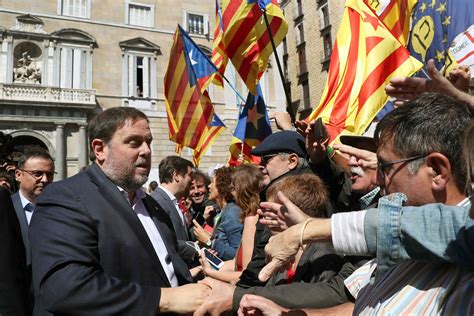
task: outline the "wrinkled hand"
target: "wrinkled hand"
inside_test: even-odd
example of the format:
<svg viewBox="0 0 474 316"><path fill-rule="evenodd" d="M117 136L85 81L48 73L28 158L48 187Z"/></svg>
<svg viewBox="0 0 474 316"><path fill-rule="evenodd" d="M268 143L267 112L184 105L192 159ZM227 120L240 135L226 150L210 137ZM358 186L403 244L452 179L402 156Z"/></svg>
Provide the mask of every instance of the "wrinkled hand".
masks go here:
<svg viewBox="0 0 474 316"><path fill-rule="evenodd" d="M299 242L299 238L303 223L288 228L288 229L270 238L268 243L265 247L266 256L271 260L263 267L258 276L259 280L266 281L276 272L289 265L291 260L294 258L300 247Z"/></svg>
<svg viewBox="0 0 474 316"><path fill-rule="evenodd" d="M281 202L281 204L273 202L264 202L260 203L261 208L256 212L261 216L260 223L268 226L273 233L277 233L285 230L289 227L294 225L305 221L309 216L306 214L289 200L282 192L277 192L277 202Z"/></svg>
<svg viewBox="0 0 474 316"><path fill-rule="evenodd" d="M211 238L211 234L207 231L195 220L193 220L194 228L194 233L196 238L200 243L205 244Z"/></svg>
<svg viewBox="0 0 474 316"><path fill-rule="evenodd" d="M211 291L210 286L203 284L189 284L174 288L161 288L160 308L160 312L170 312L182 314L194 312L196 310L206 301Z"/></svg>
<svg viewBox="0 0 474 316"><path fill-rule="evenodd" d="M289 114L290 113L277 111L273 111L269 113L269 120L274 119L276 124L277 128L281 130L291 130L292 126L291 118Z"/></svg>
<svg viewBox="0 0 474 316"><path fill-rule="evenodd" d="M307 152L310 158L313 163L318 164L322 162L326 157L327 148L329 139L330 138L328 130L325 124L323 124L323 138L319 140L314 138L314 126L315 122L313 120L307 127L305 131L306 145Z"/></svg>
<svg viewBox="0 0 474 316"><path fill-rule="evenodd" d="M459 66L455 67L447 76L446 78L458 89L465 92L469 92L470 86L470 72L469 67L459 65Z"/></svg>
<svg viewBox="0 0 474 316"><path fill-rule="evenodd" d="M282 307L278 305L272 301L266 298L257 295L245 294L240 303L238 313L239 316L251 315L274 316L278 316L288 312L288 309Z"/></svg>
<svg viewBox="0 0 474 316"><path fill-rule="evenodd" d="M424 92L437 92L442 94L446 94L453 97L456 93L457 88L437 70L433 59L430 59L427 63L426 70L431 79L421 78L416 77L394 78L389 82L391 83L384 88L388 95L395 98L395 105L403 105L406 101L410 101L416 98L420 94Z"/></svg>
<svg viewBox="0 0 474 316"><path fill-rule="evenodd" d="M212 289L210 294L202 305L194 312L194 316L200 316L209 315L213 316L221 315L227 312L232 312L232 303L233 295L235 290L235 286L215 279L210 278L206 278L198 283L208 285Z"/></svg>
<svg viewBox="0 0 474 316"><path fill-rule="evenodd" d="M334 144L333 147L335 150L339 150L342 153L350 156L354 156L357 160L358 165L365 169L369 168L376 170L377 168L377 158L376 153L371 152L366 150L359 149L354 147L342 144Z"/></svg>

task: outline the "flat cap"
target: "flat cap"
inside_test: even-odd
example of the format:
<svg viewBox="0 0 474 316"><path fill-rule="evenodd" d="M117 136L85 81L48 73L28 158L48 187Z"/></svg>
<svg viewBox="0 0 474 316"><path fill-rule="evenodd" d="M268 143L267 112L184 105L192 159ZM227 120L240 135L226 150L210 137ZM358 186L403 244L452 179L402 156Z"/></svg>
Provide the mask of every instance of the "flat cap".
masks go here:
<svg viewBox="0 0 474 316"><path fill-rule="evenodd" d="M255 156L262 156L270 154L285 153L294 153L301 157L305 157L307 153L305 145L305 139L298 133L294 131L280 131L272 134L265 138L262 143L261 143L251 150L251 154Z"/></svg>
<svg viewBox="0 0 474 316"><path fill-rule="evenodd" d="M347 135L343 135L339 137L342 144L351 146L360 149L365 150L376 153L377 151L377 146L373 138L372 137L364 136Z"/></svg>

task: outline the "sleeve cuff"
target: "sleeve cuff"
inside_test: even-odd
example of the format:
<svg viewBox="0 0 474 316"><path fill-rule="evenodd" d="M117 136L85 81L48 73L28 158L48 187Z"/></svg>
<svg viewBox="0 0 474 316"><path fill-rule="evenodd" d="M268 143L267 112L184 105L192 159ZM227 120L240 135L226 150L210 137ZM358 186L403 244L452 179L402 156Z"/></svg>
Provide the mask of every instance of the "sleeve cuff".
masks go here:
<svg viewBox="0 0 474 316"><path fill-rule="evenodd" d="M340 213L334 214L331 218L331 223L332 239L333 245L337 253L348 255L367 255L368 253L367 244L365 240L364 227L364 218L367 211L360 211L356 212Z"/></svg>

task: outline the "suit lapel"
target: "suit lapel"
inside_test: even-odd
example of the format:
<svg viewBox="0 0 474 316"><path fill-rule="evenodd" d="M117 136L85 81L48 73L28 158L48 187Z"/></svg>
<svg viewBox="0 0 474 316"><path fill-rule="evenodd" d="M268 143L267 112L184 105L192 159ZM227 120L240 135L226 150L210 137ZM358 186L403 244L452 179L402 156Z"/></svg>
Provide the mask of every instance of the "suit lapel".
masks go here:
<svg viewBox="0 0 474 316"><path fill-rule="evenodd" d="M148 252L157 271L164 283L170 286L169 281L165 273L153 246L143 226L138 217L126 199L122 194L114 183L109 180L98 166L93 165L87 170L93 182L97 184L99 193L111 206L115 210L123 216L129 224L141 244L146 250Z"/></svg>
<svg viewBox="0 0 474 316"><path fill-rule="evenodd" d="M162 207L168 215L170 218L175 232L178 237L182 237L179 239L188 239L187 230L185 226L184 226L181 218L177 212L174 202L172 201L166 192L161 189L162 188L157 188L156 191L160 196L163 201L168 205L163 205Z"/></svg>
<svg viewBox="0 0 474 316"><path fill-rule="evenodd" d="M169 255L172 261L173 266L180 285L191 282L193 281L189 273L189 270L186 265L177 252L176 245L177 244L176 237L172 223L166 211L151 197L147 195L143 200L145 206L153 220L163 240Z"/></svg>
<svg viewBox="0 0 474 316"><path fill-rule="evenodd" d="M20 224L21 232L22 237L25 248L26 254L27 265L31 264L30 244L29 239L28 228L28 224L25 212L22 205L20 197L18 192L13 195L12 196L12 200L18 220Z"/></svg>

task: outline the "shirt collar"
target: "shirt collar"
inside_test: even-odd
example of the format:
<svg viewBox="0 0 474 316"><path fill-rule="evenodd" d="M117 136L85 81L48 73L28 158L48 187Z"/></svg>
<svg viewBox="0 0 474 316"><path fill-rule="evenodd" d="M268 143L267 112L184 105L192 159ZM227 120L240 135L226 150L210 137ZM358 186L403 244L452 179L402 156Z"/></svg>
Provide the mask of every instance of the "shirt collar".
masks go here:
<svg viewBox="0 0 474 316"><path fill-rule="evenodd" d="M33 205L35 204L31 202L20 192L22 191L18 191L20 199L23 209L24 209L27 204L31 204Z"/></svg>
<svg viewBox="0 0 474 316"><path fill-rule="evenodd" d="M175 197L173 193L172 193L167 189L164 187L160 185L159 186L169 197L173 202L177 202L177 198Z"/></svg>
<svg viewBox="0 0 474 316"><path fill-rule="evenodd" d="M363 196L359 199L359 203L361 208L361 210L363 210L367 209L370 204L372 204L373 201L376 196L380 191L380 187L377 187L375 188Z"/></svg>
<svg viewBox="0 0 474 316"><path fill-rule="evenodd" d="M117 186L117 187L122 194L124 196L131 206L133 206L143 199L146 195L141 189L136 190L135 193L134 200L132 201L129 200L129 196L127 192L122 188L119 186Z"/></svg>

